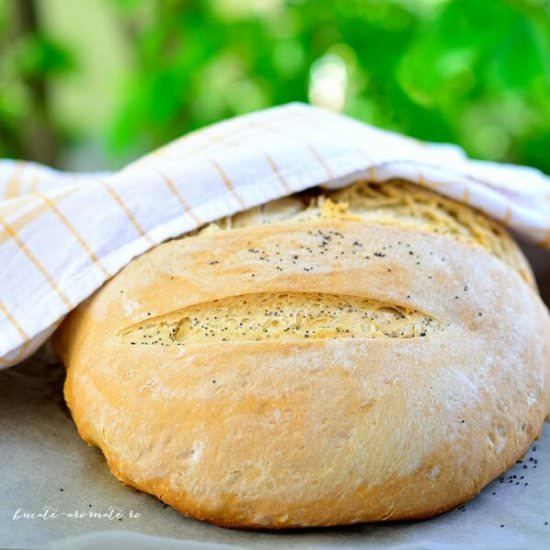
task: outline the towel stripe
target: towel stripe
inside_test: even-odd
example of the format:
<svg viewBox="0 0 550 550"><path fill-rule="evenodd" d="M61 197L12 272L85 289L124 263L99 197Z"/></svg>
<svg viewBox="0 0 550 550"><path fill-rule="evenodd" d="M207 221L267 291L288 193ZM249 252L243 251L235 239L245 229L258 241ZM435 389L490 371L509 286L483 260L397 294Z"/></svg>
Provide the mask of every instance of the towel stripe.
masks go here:
<svg viewBox="0 0 550 550"><path fill-rule="evenodd" d="M279 168L273 159L266 151L262 150L262 152L269 164L272 170L275 174L283 187L287 193L292 193L292 189L286 180L283 176Z"/></svg>
<svg viewBox="0 0 550 550"><path fill-rule="evenodd" d="M125 213L127 217L139 234L142 237L151 245L156 244L146 232L143 228L139 223L122 198L108 183L103 180L98 178L97 180L106 190Z"/></svg>
<svg viewBox="0 0 550 550"><path fill-rule="evenodd" d="M91 248L70 222L58 208L54 201L41 193L36 193L52 211L57 217L67 228L86 252L93 263L101 270L105 277L110 277L111 273L105 268L100 260Z"/></svg>
<svg viewBox="0 0 550 550"><path fill-rule="evenodd" d="M156 171L166 184L166 185L182 206L185 213L192 217L195 222L198 226L203 225L205 222L202 221L189 206L184 199L177 189L173 182L167 175L160 171L161 170L156 169Z"/></svg>
<svg viewBox="0 0 550 550"><path fill-rule="evenodd" d="M4 314L5 316L11 323L22 338L24 340L28 340L29 336L23 328L18 322L17 320L11 313L5 304L0 300L0 309Z"/></svg>
<svg viewBox="0 0 550 550"><path fill-rule="evenodd" d="M46 212L50 210L49 206L42 201L37 203L36 205L10 223L10 225L16 232L24 228L30 223ZM0 203L0 218L5 217L7 213L16 212L20 209L19 204L10 204L7 208ZM55 194L55 199L58 203L63 199L75 193L76 189L67 188ZM0 244L9 239L10 235L6 232L5 234L0 233ZM32 196L38 196L35 192Z"/></svg>
<svg viewBox="0 0 550 550"><path fill-rule="evenodd" d="M326 173L328 179L333 179L334 175L331 169L316 150L311 144L306 144L308 149L320 165L322 166Z"/></svg>
<svg viewBox="0 0 550 550"><path fill-rule="evenodd" d="M22 173L24 169L24 163L16 161L14 164L14 170L7 183L3 198L6 199L15 197L19 195L19 181Z"/></svg>
<svg viewBox="0 0 550 550"><path fill-rule="evenodd" d="M214 166L216 170L219 174L223 181L226 187L233 195L237 200L239 204L242 208L246 208L246 205L239 195L237 193L234 185L220 165L215 161L209 158L209 162Z"/></svg>
<svg viewBox="0 0 550 550"><path fill-rule="evenodd" d="M6 232L13 240L29 260L41 273L64 304L70 310L75 306L69 299L59 288L57 284L49 273L35 255L30 250L17 234L15 230L0 217L0 222Z"/></svg>

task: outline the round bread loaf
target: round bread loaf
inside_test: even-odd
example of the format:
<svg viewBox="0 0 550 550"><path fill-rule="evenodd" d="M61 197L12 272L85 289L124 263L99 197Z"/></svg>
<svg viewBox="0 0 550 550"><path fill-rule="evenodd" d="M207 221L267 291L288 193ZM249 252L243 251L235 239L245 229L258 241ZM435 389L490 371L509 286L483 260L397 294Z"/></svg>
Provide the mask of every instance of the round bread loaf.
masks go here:
<svg viewBox="0 0 550 550"><path fill-rule="evenodd" d="M255 528L305 527L430 517L466 501L520 458L538 435L550 407L550 319L522 253L501 226L471 208L407 182L359 183L332 193L309 192L253 209L162 245L137 258L69 316L56 334L55 345L68 370L64 394L82 438L102 450L114 475L124 483L154 495L186 515L225 526Z"/></svg>

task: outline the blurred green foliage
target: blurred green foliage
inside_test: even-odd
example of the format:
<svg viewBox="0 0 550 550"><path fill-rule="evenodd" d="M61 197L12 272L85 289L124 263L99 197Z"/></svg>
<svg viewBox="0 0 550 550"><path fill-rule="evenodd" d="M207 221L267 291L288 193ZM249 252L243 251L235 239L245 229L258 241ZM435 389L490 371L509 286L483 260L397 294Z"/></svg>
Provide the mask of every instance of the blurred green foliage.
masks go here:
<svg viewBox="0 0 550 550"><path fill-rule="evenodd" d="M123 156L145 152L198 127L226 117L291 101L308 101L311 96L311 78L324 60L338 60L345 73L344 112L367 122L427 140L459 143L471 156L529 164L550 172L550 6L547 0L342 0L333 2L313 0L166 0L155 2L117 0L107 5L126 35L132 54L106 133L105 145L112 154ZM36 108L24 93L27 71L42 71L47 79L59 78L71 65L71 56L39 34L10 45L8 55L0 60L0 129L6 124L12 129ZM13 151L0 143L0 154ZM10 94L3 94L7 82Z"/></svg>
<svg viewBox="0 0 550 550"><path fill-rule="evenodd" d="M71 54L52 37L48 36L40 27L35 4L22 0L10 9L0 10L0 156L20 156L53 163L58 155L62 130L55 120L50 110L49 99L50 85L69 71L73 66Z"/></svg>

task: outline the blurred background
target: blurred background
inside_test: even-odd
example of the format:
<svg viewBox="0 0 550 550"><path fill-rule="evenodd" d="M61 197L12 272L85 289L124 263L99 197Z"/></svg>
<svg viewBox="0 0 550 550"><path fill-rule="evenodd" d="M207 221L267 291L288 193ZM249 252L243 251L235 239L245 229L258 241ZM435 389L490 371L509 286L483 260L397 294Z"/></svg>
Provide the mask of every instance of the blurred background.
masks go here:
<svg viewBox="0 0 550 550"><path fill-rule="evenodd" d="M373 124L427 140L458 143L474 157L532 165L550 174L550 1L544 0L203 0L4 0L0 5L0 156L37 160L60 168L90 170L122 167L124 163L191 130L230 116L295 100L328 107Z"/></svg>
<svg viewBox="0 0 550 550"><path fill-rule="evenodd" d="M0 5L0 156L33 160L68 170L112 170L194 129L234 115L292 101L308 102L350 115L364 121L422 139L460 144L472 157L532 165L550 174L550 0L54 0L1 0ZM543 296L550 304L550 254L524 244L540 283Z"/></svg>

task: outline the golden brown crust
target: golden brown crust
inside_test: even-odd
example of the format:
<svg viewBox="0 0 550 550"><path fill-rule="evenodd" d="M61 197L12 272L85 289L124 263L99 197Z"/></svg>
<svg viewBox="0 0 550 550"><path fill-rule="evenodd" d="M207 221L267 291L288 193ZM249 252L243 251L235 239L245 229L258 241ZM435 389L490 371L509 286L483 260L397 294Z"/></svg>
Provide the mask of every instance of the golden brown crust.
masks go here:
<svg viewBox="0 0 550 550"><path fill-rule="evenodd" d="M205 232L251 226L285 220L290 221L320 219L351 219L427 233L441 234L469 245L483 248L506 263L515 270L531 285L535 286L530 267L516 244L503 226L472 207L410 182L402 180L394 180L382 182L372 182L362 180L336 191L325 191L321 194L310 191L268 203L218 221L198 231Z"/></svg>
<svg viewBox="0 0 550 550"><path fill-rule="evenodd" d="M470 499L521 456L538 433L550 406L550 318L539 297L517 272L483 248L452 241L446 236L352 220L316 219L231 230L171 241L136 259L68 318L57 335L56 347L68 369L65 395L82 438L102 449L115 476L125 483L152 494L187 515L224 526L256 528L323 526L370 521L425 518ZM135 345L121 342L120 335L125 329L187 307L228 297L283 292L357 296L421 312L437 320L442 328L424 337L289 339L203 343L179 346Z"/></svg>

